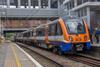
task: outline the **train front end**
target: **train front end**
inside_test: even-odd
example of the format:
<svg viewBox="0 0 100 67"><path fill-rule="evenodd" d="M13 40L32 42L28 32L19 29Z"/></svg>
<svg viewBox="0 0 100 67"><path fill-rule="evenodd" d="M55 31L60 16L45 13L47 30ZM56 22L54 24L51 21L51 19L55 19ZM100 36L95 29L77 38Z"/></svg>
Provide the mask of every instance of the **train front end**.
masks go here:
<svg viewBox="0 0 100 67"><path fill-rule="evenodd" d="M73 52L82 51L86 51L90 50L91 46L89 35L88 26L84 20L83 19L79 19L76 17L63 17L65 18L60 18L60 21L59 19L62 28L64 40L64 45L63 43L62 49L65 49L65 52Z"/></svg>

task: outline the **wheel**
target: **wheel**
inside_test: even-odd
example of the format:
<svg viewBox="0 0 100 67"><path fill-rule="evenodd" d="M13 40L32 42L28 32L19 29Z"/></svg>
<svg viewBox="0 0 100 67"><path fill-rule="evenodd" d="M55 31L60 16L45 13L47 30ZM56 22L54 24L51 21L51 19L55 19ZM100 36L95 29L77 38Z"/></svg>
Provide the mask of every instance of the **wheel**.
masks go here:
<svg viewBox="0 0 100 67"><path fill-rule="evenodd" d="M71 55L76 54L77 50L76 52L76 46L73 46L70 52L70 54L73 54Z"/></svg>
<svg viewBox="0 0 100 67"><path fill-rule="evenodd" d="M55 47L53 47L53 51L52 49L53 53L55 53L57 52L57 48Z"/></svg>
<svg viewBox="0 0 100 67"><path fill-rule="evenodd" d="M65 53L60 50L59 49L57 53L59 54L57 55L63 55Z"/></svg>
<svg viewBox="0 0 100 67"><path fill-rule="evenodd" d="M86 47L85 45L83 48L83 51L81 52L88 54L90 52Z"/></svg>
<svg viewBox="0 0 100 67"><path fill-rule="evenodd" d="M61 48L58 48L58 52L57 50L58 55L63 55L64 53L65 52L61 51Z"/></svg>
<svg viewBox="0 0 100 67"><path fill-rule="evenodd" d="M70 53L72 55L76 54L77 53L76 50L72 49Z"/></svg>

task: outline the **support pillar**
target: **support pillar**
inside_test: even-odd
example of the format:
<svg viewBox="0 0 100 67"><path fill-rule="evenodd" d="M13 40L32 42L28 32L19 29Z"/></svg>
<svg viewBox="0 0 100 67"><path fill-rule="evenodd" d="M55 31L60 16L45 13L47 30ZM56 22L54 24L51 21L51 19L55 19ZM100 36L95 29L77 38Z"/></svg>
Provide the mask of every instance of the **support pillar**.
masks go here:
<svg viewBox="0 0 100 67"><path fill-rule="evenodd" d="M60 1L58 0L58 10L60 7Z"/></svg>
<svg viewBox="0 0 100 67"><path fill-rule="evenodd" d="M60 2L61 1L57 0L58 2L57 1L58 5L58 13L60 17L60 11L62 11L60 7L62 6L60 6Z"/></svg>
<svg viewBox="0 0 100 67"><path fill-rule="evenodd" d="M48 8L51 8L51 0L48 0Z"/></svg>
<svg viewBox="0 0 100 67"><path fill-rule="evenodd" d="M74 5L76 8L77 4L77 0L74 0Z"/></svg>
<svg viewBox="0 0 100 67"><path fill-rule="evenodd" d="M10 8L10 0L7 0L7 8Z"/></svg>
<svg viewBox="0 0 100 67"><path fill-rule="evenodd" d="M28 7L31 8L31 0L28 0Z"/></svg>
<svg viewBox="0 0 100 67"><path fill-rule="evenodd" d="M90 29L90 7L87 7L87 19L88 23L87 23Z"/></svg>
<svg viewBox="0 0 100 67"><path fill-rule="evenodd" d="M40 9L41 7L41 0L38 0L38 5Z"/></svg>
<svg viewBox="0 0 100 67"><path fill-rule="evenodd" d="M20 0L18 0L18 7L19 9L21 5Z"/></svg>

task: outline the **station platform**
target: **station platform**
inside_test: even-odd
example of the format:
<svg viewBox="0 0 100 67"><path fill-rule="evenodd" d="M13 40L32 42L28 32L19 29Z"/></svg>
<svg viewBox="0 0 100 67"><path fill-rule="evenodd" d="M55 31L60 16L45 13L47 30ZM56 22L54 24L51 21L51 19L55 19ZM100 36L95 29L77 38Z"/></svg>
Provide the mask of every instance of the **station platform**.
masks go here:
<svg viewBox="0 0 100 67"><path fill-rule="evenodd" d="M1 44L0 45L0 67L44 67L40 64L27 53L17 45L16 44L9 41L10 42L7 41Z"/></svg>
<svg viewBox="0 0 100 67"><path fill-rule="evenodd" d="M95 42L94 44L91 45L93 46L100 47L100 43L96 44Z"/></svg>

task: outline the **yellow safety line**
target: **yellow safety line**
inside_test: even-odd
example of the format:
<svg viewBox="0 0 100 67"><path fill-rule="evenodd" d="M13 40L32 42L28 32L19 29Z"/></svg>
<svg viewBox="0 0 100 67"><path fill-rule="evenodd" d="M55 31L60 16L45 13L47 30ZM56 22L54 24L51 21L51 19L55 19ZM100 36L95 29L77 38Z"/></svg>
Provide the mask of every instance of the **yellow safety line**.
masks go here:
<svg viewBox="0 0 100 67"><path fill-rule="evenodd" d="M10 45L11 47L16 60L17 66L20 67L21 67L21 64L18 57L16 53L16 51L13 46Z"/></svg>

